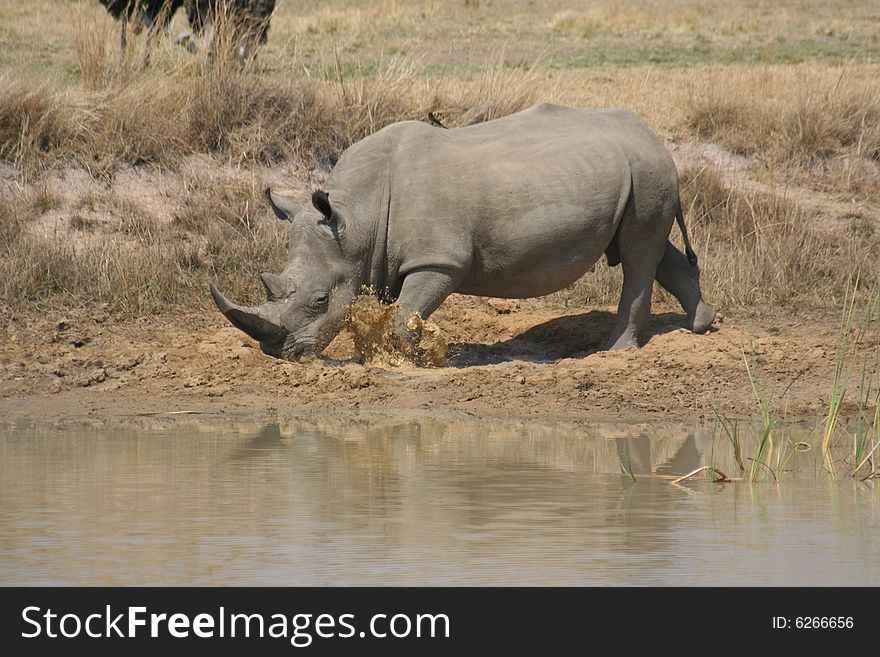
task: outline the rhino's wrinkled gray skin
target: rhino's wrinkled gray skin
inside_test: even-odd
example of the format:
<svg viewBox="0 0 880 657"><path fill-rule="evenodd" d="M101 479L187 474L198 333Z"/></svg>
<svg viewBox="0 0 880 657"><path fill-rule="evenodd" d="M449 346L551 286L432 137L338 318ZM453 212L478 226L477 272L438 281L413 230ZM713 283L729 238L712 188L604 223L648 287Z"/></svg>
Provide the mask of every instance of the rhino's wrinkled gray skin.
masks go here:
<svg viewBox="0 0 880 657"><path fill-rule="evenodd" d="M325 192L314 192L311 206L299 209L275 194L268 194L276 215L290 220L288 265L280 275L262 275L269 301L259 307L245 308L231 303L212 285L214 300L233 324L261 342L264 352L296 359L318 355L337 333L355 294L365 285L384 291L404 309L426 318L452 293L514 298L541 296L560 290L586 273L604 253L611 265L623 264L624 280L616 324L606 346L611 350L635 346L649 316L652 287L655 278L683 304L689 328L698 334L707 331L716 314L702 299L696 258L685 238L687 258L667 240L676 216L683 232L676 167L664 146L638 118L626 110L585 110L542 104L519 113L479 125L446 130L411 121L391 125L347 149L328 178Z"/></svg>

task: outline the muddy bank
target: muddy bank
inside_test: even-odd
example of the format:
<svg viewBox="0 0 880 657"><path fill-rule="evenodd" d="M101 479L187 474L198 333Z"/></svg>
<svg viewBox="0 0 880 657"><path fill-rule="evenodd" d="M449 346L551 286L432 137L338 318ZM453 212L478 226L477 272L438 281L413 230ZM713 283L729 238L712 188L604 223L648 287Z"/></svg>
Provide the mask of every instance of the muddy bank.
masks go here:
<svg viewBox="0 0 880 657"><path fill-rule="evenodd" d="M754 417L758 410L743 362L743 350L755 349L754 361L767 389L778 398L789 385L784 404L788 418L816 420L827 406L834 365L837 324L834 314L795 314L770 308L728 311L710 334L699 336L682 329L683 315L657 308L643 349L618 352L598 352L614 321L613 308L551 308L543 300L505 301L453 295L432 318L449 341L447 366L431 368L358 365L350 335L341 334L318 362L298 364L265 357L256 344L210 309L184 317L165 316L122 321L103 311L23 316L6 313L0 345L0 413L8 416L77 416L201 410L210 412L343 409L437 410L524 417L547 415L592 418L651 418L713 420L716 412L729 416Z"/></svg>

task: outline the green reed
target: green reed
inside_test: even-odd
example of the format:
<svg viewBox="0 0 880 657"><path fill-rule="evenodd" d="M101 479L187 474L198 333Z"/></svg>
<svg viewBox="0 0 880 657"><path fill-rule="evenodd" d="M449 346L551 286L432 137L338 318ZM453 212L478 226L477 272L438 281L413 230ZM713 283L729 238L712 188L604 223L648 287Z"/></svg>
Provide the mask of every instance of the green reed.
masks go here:
<svg viewBox="0 0 880 657"><path fill-rule="evenodd" d="M821 445L825 466L831 475L835 475L834 463L831 453L843 403L855 368L860 365L858 400L859 416L853 436L853 451L856 464L866 445L866 437L871 431L861 429L863 416L878 369L876 357L871 367L869 350L861 351L869 328L877 319L877 312L880 305L880 287L863 308L859 308L858 299L860 277L858 273L847 284L841 316L841 325L836 351L835 366L828 411L825 416ZM877 432L877 423L875 418L873 433Z"/></svg>
<svg viewBox="0 0 880 657"><path fill-rule="evenodd" d="M756 367L752 366L744 349L742 354L751 387L760 411L762 424L756 433L756 446L754 456L750 459L751 463L749 470L749 482L754 484L762 465L769 468L763 461L765 457L770 460L773 449L773 433L775 421L773 409L773 392L767 393ZM750 354L757 366L757 351L750 337Z"/></svg>
<svg viewBox="0 0 880 657"><path fill-rule="evenodd" d="M632 481L634 483L638 482L633 470L629 445L628 441L623 441L623 449L618 451L618 458L621 469Z"/></svg>

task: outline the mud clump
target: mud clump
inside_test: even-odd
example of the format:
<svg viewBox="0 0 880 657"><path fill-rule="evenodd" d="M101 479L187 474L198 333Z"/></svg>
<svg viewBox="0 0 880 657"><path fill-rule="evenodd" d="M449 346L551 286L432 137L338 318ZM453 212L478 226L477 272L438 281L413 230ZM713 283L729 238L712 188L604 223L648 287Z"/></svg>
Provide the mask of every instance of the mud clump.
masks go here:
<svg viewBox="0 0 880 657"><path fill-rule="evenodd" d="M419 338L413 343L402 338L394 332L395 316L403 310L398 304L384 304L373 295L361 295L354 300L346 320L346 327L351 334L358 362L371 365L398 367L408 365L426 367L441 367L446 365L447 340L438 326L430 321L425 321L415 313L406 318L405 327Z"/></svg>

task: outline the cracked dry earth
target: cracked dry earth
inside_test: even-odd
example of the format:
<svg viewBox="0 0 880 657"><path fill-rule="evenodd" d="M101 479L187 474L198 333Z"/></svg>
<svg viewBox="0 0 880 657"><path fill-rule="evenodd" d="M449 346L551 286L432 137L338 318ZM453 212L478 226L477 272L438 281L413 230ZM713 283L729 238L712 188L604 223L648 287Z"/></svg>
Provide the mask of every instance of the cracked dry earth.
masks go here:
<svg viewBox="0 0 880 657"><path fill-rule="evenodd" d="M577 418L674 418L694 421L714 419L716 412L732 417L756 417L757 408L742 356L745 349L766 390L779 397L786 388L785 406L787 418L817 420L826 406L833 373L837 330L835 315L785 313L767 307L726 313L708 335L694 335L682 328L683 315L656 309L644 347L620 352L598 352L614 321L613 308L554 309L542 300L506 301L453 295L432 317L449 341L448 366L435 368L365 366L356 362L351 337L341 334L318 361L301 365L264 356L257 344L226 323L220 314L206 308L197 314L122 320L105 311L19 316L5 309L0 346L0 416L60 417L192 411L210 412L369 409L460 411L492 416L563 416Z"/></svg>

